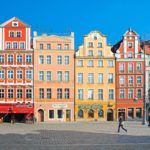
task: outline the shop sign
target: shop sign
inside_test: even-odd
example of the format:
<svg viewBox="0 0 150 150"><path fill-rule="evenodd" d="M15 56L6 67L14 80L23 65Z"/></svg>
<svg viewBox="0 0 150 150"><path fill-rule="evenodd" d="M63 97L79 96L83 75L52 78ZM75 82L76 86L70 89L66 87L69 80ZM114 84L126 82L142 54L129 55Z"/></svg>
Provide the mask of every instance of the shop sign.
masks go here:
<svg viewBox="0 0 150 150"><path fill-rule="evenodd" d="M104 107L101 105L80 105L79 104L78 109L102 109Z"/></svg>
<svg viewBox="0 0 150 150"><path fill-rule="evenodd" d="M68 107L68 105L66 104L52 104L52 107L55 108L59 109L59 108L63 109Z"/></svg>

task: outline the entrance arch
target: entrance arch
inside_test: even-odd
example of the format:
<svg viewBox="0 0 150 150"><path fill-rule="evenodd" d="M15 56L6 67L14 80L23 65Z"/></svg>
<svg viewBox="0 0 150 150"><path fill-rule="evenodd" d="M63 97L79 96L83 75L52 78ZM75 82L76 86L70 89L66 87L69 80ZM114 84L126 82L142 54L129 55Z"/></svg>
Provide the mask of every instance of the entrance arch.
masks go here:
<svg viewBox="0 0 150 150"><path fill-rule="evenodd" d="M113 121L114 120L113 117L114 115L112 114L114 114L112 109L108 109L107 112L107 121Z"/></svg>
<svg viewBox="0 0 150 150"><path fill-rule="evenodd" d="M44 122L44 110L43 109L39 109L38 112L38 121L40 122Z"/></svg>

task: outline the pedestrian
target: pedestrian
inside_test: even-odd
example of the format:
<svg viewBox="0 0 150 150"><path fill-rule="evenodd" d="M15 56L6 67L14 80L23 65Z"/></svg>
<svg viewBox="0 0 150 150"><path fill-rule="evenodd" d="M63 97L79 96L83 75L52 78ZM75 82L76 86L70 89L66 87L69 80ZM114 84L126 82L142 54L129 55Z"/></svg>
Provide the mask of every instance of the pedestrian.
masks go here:
<svg viewBox="0 0 150 150"><path fill-rule="evenodd" d="M148 125L150 128L150 114L149 112L148 119Z"/></svg>
<svg viewBox="0 0 150 150"><path fill-rule="evenodd" d="M125 131L127 132L127 128L126 130L123 126L124 125L123 116L120 116L119 119L118 132L120 132L120 127Z"/></svg>

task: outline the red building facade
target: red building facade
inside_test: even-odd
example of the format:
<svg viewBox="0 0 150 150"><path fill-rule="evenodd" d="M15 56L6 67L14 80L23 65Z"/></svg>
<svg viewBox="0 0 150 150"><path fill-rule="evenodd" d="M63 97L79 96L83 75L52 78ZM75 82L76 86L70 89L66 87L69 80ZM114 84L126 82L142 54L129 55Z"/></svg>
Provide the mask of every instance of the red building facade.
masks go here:
<svg viewBox="0 0 150 150"><path fill-rule="evenodd" d="M33 80L32 82L33 76L33 49L31 49L31 27L26 24L15 17L7 21L0 26L0 116L4 121L9 122L13 119L14 120L19 122L32 117L33 115Z"/></svg>
<svg viewBox="0 0 150 150"><path fill-rule="evenodd" d="M125 119L126 120L141 119L143 115L143 108L144 88L144 72L145 68L143 55L141 53L140 43L138 39L138 34L130 29L123 35L123 36L122 40L112 47L112 52L115 53L116 59L116 100L117 118L121 115L123 115Z"/></svg>

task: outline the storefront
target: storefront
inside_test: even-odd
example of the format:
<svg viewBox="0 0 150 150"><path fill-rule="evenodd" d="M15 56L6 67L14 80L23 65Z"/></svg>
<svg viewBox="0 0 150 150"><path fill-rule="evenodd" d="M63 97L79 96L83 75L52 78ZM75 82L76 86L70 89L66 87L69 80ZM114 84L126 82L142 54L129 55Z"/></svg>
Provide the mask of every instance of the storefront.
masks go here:
<svg viewBox="0 0 150 150"><path fill-rule="evenodd" d="M22 103L21 104L19 103L17 104L9 104L5 105L7 104L3 105L1 103L0 112L0 119L4 121L2 122L12 122L10 121L17 122L26 122L28 120L33 120L33 114L34 110L33 112L34 108L33 110L33 104L27 103L28 104Z"/></svg>

